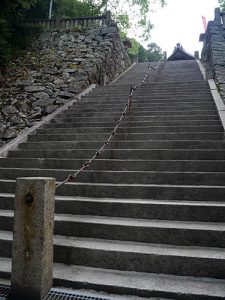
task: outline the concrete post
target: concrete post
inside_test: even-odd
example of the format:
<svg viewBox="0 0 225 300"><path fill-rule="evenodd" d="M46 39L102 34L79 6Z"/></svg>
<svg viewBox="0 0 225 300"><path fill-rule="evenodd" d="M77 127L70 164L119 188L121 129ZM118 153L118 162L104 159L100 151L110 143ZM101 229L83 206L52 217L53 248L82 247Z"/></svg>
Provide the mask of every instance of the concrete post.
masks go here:
<svg viewBox="0 0 225 300"><path fill-rule="evenodd" d="M112 20L112 16L111 11L106 11L106 25L109 26Z"/></svg>
<svg viewBox="0 0 225 300"><path fill-rule="evenodd" d="M199 58L199 51L195 51L194 54L195 61L196 60L200 59Z"/></svg>
<svg viewBox="0 0 225 300"><path fill-rule="evenodd" d="M220 12L221 14L220 8L215 8L214 13L215 15L214 22L219 25L221 24L221 17Z"/></svg>
<svg viewBox="0 0 225 300"><path fill-rule="evenodd" d="M163 61L166 61L167 59L167 51L164 51L163 54Z"/></svg>
<svg viewBox="0 0 225 300"><path fill-rule="evenodd" d="M12 288L11 299L24 300L40 300L44 298L52 286L53 270L53 239L54 217L55 178L18 178L17 181L15 201L14 231L13 238L12 261L12 271L11 284Z"/></svg>
<svg viewBox="0 0 225 300"><path fill-rule="evenodd" d="M225 12L221 12L222 22L222 27L225 28Z"/></svg>

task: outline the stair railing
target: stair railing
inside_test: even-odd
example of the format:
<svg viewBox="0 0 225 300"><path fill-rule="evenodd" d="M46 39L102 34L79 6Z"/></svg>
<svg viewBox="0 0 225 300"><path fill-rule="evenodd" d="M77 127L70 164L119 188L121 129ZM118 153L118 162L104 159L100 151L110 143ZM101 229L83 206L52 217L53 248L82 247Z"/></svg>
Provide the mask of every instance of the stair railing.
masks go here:
<svg viewBox="0 0 225 300"><path fill-rule="evenodd" d="M151 66L151 64L149 64L148 69L145 76L144 77L139 83L135 85L133 84L130 85L130 88L128 100L122 113L121 116L116 123L115 127L111 133L108 138L96 152L93 156L93 157L86 161L78 170L71 174L69 174L67 178L62 182L57 184L55 188L58 188L65 184L70 182L74 182L79 174L83 171L89 168L89 167L93 161L101 156L105 149L109 144L117 132L118 127L119 127L122 122L123 119L126 115L128 111L130 113L133 95L133 93L145 83L146 80L148 84L150 72L152 70L157 71L159 67L162 60L161 60L157 63L156 67Z"/></svg>

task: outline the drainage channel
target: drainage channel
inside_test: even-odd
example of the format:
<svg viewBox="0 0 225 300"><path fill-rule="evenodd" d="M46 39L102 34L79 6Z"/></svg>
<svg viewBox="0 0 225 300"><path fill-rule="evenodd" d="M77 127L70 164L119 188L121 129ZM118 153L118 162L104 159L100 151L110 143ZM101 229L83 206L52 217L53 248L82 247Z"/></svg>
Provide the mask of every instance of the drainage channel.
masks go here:
<svg viewBox="0 0 225 300"><path fill-rule="evenodd" d="M58 289L53 288L49 291L48 295L42 300L120 300L118 299L106 297L101 296L92 294L91 293L87 294L81 292L75 291L66 291ZM0 285L0 300L5 300L10 299L10 294L11 288L9 285L1 284Z"/></svg>

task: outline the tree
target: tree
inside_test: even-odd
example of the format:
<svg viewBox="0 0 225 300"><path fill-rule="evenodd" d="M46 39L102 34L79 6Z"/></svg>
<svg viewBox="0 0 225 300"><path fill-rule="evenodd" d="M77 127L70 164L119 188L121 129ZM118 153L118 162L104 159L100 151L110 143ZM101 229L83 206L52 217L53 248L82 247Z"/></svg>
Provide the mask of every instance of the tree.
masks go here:
<svg viewBox="0 0 225 300"><path fill-rule="evenodd" d="M103 14L107 10L111 10L113 17L121 29L126 33L130 30L133 29L135 36L142 36L143 39L149 38L150 32L152 25L147 16L152 4L151 0L53 0L53 18L58 16L65 17L88 16ZM19 43L23 45L25 30L21 24L23 19L40 18L47 18L50 0L1 0L0 21L0 65L3 64L10 59L11 54L17 47ZM158 2L162 7L165 3L165 0L154 0L153 3Z"/></svg>
<svg viewBox="0 0 225 300"><path fill-rule="evenodd" d="M151 30L153 26L148 18L148 14L151 8L152 3L151 0L53 0L53 16L70 17L96 15L102 14L107 10L111 10L114 19L118 24L121 29L125 32L132 28L135 32L136 37L138 31L140 36L144 39L149 38ZM31 16L41 18L47 17L47 12L46 3L49 3L49 0L38 0L38 3L32 11ZM155 0L154 2L160 3L161 7L165 5L165 0Z"/></svg>
<svg viewBox="0 0 225 300"><path fill-rule="evenodd" d="M218 1L220 5L221 10L224 11L225 11L225 0L218 0Z"/></svg>
<svg viewBox="0 0 225 300"><path fill-rule="evenodd" d="M95 2L100 8L105 10L107 9L111 11L115 20L123 30L123 31L127 32L129 28L134 31L136 37L138 34L142 39L147 40L150 36L150 32L153 26L148 18L148 13L150 12L151 6L153 3L151 0L96 0L92 2ZM155 0L154 3L158 2L162 7L165 5L165 0ZM138 31L142 32L139 35Z"/></svg>
<svg viewBox="0 0 225 300"><path fill-rule="evenodd" d="M148 48L146 52L147 60L147 61L151 62L155 62L160 60L161 58L162 60L163 54L162 49L155 43L151 43L147 45L147 49Z"/></svg>
<svg viewBox="0 0 225 300"><path fill-rule="evenodd" d="M138 60L138 62L157 62L163 58L163 54L162 49L155 43L149 43L146 50L136 39L132 38L130 39L132 46L132 47L128 49L128 53L132 61L134 61ZM124 33L123 36L124 38Z"/></svg>
<svg viewBox="0 0 225 300"><path fill-rule="evenodd" d="M14 47L15 42L22 31L19 25L25 14L27 10L28 10L37 3L38 0L1 0L0 21L0 67L6 63L10 60Z"/></svg>

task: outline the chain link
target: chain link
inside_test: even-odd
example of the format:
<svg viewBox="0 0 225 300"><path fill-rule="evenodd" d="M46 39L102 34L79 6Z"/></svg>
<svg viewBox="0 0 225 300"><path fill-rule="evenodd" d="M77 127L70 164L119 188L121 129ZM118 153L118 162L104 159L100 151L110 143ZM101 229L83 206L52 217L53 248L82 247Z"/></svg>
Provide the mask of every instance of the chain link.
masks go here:
<svg viewBox="0 0 225 300"><path fill-rule="evenodd" d="M104 150L109 144L114 135L116 134L117 130L126 114L128 109L129 113L130 113L132 101L133 94L135 90L136 90L142 86L147 79L148 82L150 71L152 70L156 70L158 69L161 62L161 59L157 64L156 68L150 65L149 65L148 69L144 78L136 85L131 84L130 86L130 90L127 104L126 104L121 116L116 123L116 125L108 138L103 144L96 152L93 157L85 162L81 167L81 168L72 174L69 174L67 178L62 182L55 186L58 188L63 185L69 182L74 182L79 174L84 170L86 170L96 158L98 158L104 151Z"/></svg>

